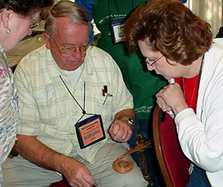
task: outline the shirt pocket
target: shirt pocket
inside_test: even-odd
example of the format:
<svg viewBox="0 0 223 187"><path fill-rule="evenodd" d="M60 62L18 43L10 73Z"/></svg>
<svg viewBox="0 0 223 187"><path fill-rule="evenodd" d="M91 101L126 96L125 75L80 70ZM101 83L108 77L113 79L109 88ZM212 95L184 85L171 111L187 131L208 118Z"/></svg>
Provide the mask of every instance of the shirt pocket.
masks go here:
<svg viewBox="0 0 223 187"><path fill-rule="evenodd" d="M41 119L44 123L51 124L58 124L57 121L60 121L66 117L64 116L69 116L76 113L75 107L73 106L74 104L72 100L68 94L60 87L56 87L51 85L49 85L44 88L38 91L38 94L36 91L36 98L38 105L38 110L40 114L40 121Z"/></svg>

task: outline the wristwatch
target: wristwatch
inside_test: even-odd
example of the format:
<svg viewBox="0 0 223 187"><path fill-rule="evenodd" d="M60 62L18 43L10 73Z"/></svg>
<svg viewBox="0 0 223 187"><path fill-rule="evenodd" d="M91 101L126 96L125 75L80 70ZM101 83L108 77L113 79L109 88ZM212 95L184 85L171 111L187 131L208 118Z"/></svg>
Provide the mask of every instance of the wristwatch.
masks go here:
<svg viewBox="0 0 223 187"><path fill-rule="evenodd" d="M128 121L129 126L132 128L134 128L135 124L135 123L134 119L129 118Z"/></svg>

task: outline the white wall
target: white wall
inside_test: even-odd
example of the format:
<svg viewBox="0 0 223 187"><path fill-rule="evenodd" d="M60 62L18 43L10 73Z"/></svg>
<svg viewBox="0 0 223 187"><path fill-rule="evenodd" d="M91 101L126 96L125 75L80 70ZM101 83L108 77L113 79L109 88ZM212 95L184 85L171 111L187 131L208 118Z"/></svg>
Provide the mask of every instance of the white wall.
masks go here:
<svg viewBox="0 0 223 187"><path fill-rule="evenodd" d="M216 35L221 25L222 27L223 23L223 11L222 13L223 0L188 0L190 9L197 15L201 17L201 18L205 20L211 25L214 36Z"/></svg>

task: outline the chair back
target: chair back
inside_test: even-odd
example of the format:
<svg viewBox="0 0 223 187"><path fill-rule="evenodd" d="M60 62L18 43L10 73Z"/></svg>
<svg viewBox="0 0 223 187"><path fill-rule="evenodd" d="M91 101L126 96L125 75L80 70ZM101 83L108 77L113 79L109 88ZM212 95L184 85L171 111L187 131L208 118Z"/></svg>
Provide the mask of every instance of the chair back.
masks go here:
<svg viewBox="0 0 223 187"><path fill-rule="evenodd" d="M189 170L190 162L184 155L181 149L178 139L176 129L174 122L174 121L168 114L164 114L161 110L158 105L157 105L153 113L153 139L155 147L155 150L158 161L160 168L162 174L166 185L166 187L185 187L188 181L189 177Z"/></svg>

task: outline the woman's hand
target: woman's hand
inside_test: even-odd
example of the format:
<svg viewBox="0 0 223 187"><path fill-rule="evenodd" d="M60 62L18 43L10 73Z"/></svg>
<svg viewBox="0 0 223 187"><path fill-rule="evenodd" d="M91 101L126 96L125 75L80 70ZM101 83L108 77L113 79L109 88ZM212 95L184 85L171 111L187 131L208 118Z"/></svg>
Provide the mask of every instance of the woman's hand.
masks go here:
<svg viewBox="0 0 223 187"><path fill-rule="evenodd" d="M180 86L176 83L172 84L170 84L166 86L162 89L156 94L157 102L157 103L162 110L166 112L172 111L176 114L187 108L188 108L188 106L185 100L183 91L181 90Z"/></svg>

